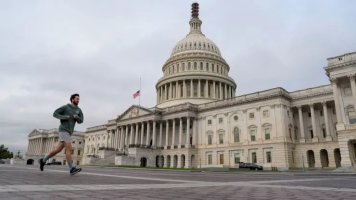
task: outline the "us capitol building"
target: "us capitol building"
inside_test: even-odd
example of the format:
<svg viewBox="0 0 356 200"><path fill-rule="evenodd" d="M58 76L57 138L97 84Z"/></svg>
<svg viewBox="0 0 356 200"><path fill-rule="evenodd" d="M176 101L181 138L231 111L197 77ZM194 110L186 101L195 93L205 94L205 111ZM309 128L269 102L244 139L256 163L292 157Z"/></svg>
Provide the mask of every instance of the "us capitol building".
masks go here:
<svg viewBox="0 0 356 200"><path fill-rule="evenodd" d="M268 169L286 170L296 168L331 168L356 166L356 84L355 80L356 68L356 52L328 58L325 70L331 84L290 92L280 87L244 95L236 96L236 83L229 75L230 67L223 57L217 45L203 34L201 28L202 22L199 18L199 8L197 3L193 3L191 18L189 22L190 30L186 37L178 42L173 49L171 55L162 67L163 75L156 84L157 104L152 108L133 105L117 117L109 120L106 124L88 128L85 133L77 133L73 139L77 144L74 149L75 161L81 164L105 164L145 166L175 168L238 167L239 162L257 163ZM37 161L40 157L49 152L48 147L54 144L56 136L53 132L35 129L29 136L29 148L25 158ZM65 155L59 155L56 159L65 163Z"/></svg>

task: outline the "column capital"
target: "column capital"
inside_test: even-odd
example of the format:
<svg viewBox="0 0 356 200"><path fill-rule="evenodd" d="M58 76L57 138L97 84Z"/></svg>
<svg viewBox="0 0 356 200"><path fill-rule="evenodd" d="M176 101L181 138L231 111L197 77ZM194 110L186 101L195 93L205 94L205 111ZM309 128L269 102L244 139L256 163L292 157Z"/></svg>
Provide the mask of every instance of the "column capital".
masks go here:
<svg viewBox="0 0 356 200"><path fill-rule="evenodd" d="M338 80L337 78L333 77L334 78L329 78L330 82L333 84L337 84Z"/></svg>
<svg viewBox="0 0 356 200"><path fill-rule="evenodd" d="M310 103L308 104L310 108L314 108L314 103Z"/></svg>
<svg viewBox="0 0 356 200"><path fill-rule="evenodd" d="M322 101L321 103L323 106L326 105L327 101Z"/></svg>
<svg viewBox="0 0 356 200"><path fill-rule="evenodd" d="M297 109L300 110L302 109L302 105L299 105L295 107L299 108Z"/></svg>
<svg viewBox="0 0 356 200"><path fill-rule="evenodd" d="M355 74L350 74L346 76L348 77L348 78L352 80L353 79L355 79Z"/></svg>

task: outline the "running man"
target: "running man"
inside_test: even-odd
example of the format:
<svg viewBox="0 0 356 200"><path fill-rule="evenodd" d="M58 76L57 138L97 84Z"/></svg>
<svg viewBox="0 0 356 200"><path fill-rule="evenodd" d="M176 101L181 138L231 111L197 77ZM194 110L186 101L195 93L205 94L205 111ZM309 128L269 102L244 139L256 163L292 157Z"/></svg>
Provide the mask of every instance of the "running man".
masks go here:
<svg viewBox="0 0 356 200"><path fill-rule="evenodd" d="M73 94L70 98L70 103L63 106L57 109L53 114L54 117L60 120L59 133L59 143L56 149L52 151L39 160L40 166L40 170L43 172L44 166L49 159L57 154L62 151L63 148L65 148L66 159L71 175L73 175L81 171L81 168L77 168L73 162L71 158L71 136L73 133L76 122L81 123L83 122L83 114L81 110L78 106L80 98L78 94Z"/></svg>

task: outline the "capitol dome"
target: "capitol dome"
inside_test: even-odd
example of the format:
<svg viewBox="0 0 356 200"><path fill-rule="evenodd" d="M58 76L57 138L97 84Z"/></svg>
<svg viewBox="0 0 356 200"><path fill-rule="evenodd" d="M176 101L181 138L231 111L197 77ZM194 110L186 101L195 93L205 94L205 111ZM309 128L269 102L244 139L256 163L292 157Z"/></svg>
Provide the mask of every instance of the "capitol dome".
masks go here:
<svg viewBox="0 0 356 200"><path fill-rule="evenodd" d="M162 68L163 76L156 85L157 95L157 107L167 107L189 102L189 103L198 104L207 103L213 101L231 98L235 96L236 84L233 79L228 76L230 68L229 66L221 55L220 51L216 44L205 36L201 30L202 21L198 18L199 12L199 3L192 3L192 15L189 22L190 26L190 31L185 38L179 41L174 47L170 56L163 66Z"/></svg>

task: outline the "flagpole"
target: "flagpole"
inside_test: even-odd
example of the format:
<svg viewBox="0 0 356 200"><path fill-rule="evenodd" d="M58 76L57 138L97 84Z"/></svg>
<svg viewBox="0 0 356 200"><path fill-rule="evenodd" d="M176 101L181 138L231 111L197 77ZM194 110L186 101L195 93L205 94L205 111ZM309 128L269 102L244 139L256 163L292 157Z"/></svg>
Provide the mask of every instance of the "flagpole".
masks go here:
<svg viewBox="0 0 356 200"><path fill-rule="evenodd" d="M140 77L140 84L139 93L140 91L139 98L139 105L140 107L140 103L141 91L141 75Z"/></svg>

